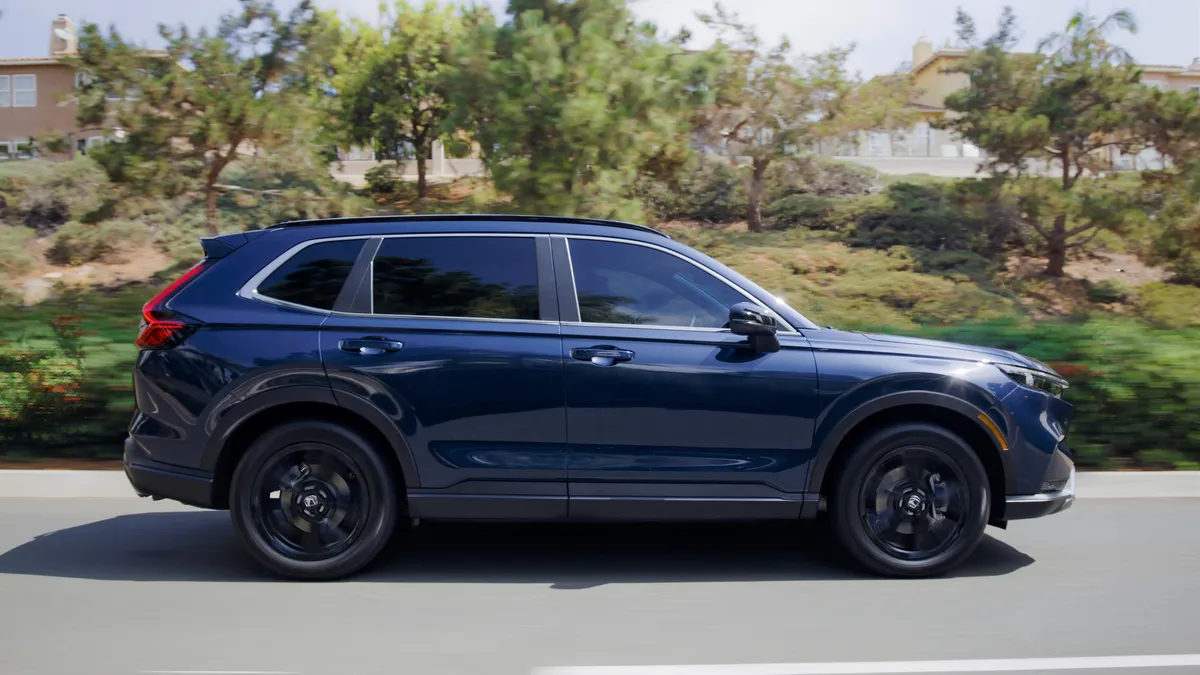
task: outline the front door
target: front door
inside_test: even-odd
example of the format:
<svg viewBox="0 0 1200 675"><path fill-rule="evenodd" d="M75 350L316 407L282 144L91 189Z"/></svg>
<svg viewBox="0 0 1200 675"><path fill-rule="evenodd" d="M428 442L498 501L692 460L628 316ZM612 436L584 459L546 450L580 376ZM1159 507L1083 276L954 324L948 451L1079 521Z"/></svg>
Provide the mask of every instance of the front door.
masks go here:
<svg viewBox="0 0 1200 675"><path fill-rule="evenodd" d="M561 352L547 237L491 235L404 235L382 239L353 311L333 313L323 326L320 347L336 395L362 398L390 417L407 441L421 485L407 494L415 515L429 517L557 518L566 516L566 437Z"/></svg>
<svg viewBox="0 0 1200 675"><path fill-rule="evenodd" d="M562 332L566 391L571 517L609 518L792 517L799 514L809 463L813 459L812 436L818 405L815 360L805 337L781 327L781 351L765 354L746 349L746 339L725 329L730 306L753 298L702 266L668 250L634 242L577 237L554 242L568 247L579 321L564 321Z"/></svg>

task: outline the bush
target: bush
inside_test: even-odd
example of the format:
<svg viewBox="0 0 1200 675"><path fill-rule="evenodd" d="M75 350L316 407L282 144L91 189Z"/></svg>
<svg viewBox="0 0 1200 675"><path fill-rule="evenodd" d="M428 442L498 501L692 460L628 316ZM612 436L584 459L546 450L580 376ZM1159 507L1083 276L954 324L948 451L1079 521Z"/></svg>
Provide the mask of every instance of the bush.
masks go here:
<svg viewBox="0 0 1200 675"><path fill-rule="evenodd" d="M858 164L828 159L824 157L812 156L772 164L767 173L767 194L770 199L777 199L799 193L806 193L829 198L854 197L872 193L878 179L878 173L872 169Z"/></svg>
<svg viewBox="0 0 1200 675"><path fill-rule="evenodd" d="M10 224L22 224L37 231L42 236L50 234L59 226L71 220L87 220L91 213L102 206L109 195L109 183L102 169L93 161L85 156L70 162L54 162L35 160L0 165L0 193L10 195L4 217Z"/></svg>
<svg viewBox="0 0 1200 675"><path fill-rule="evenodd" d="M951 182L942 181L925 183L899 182L889 185L881 200L869 199L854 215L854 227L848 241L854 246L886 249L895 246L906 246L933 251L961 250L989 257L995 256L1013 243L1018 234L1017 215L1012 205L998 196L991 181L982 179L965 179Z"/></svg>
<svg viewBox="0 0 1200 675"><path fill-rule="evenodd" d="M970 223L965 222L964 215L949 202L942 186L936 184L895 183L886 190L887 202L878 208L867 211L858 218L850 242L855 246L884 249L896 246L909 246L935 250L974 250L980 247L980 242Z"/></svg>
<svg viewBox="0 0 1200 675"><path fill-rule="evenodd" d="M382 164L369 170L365 174L366 186L369 193L373 195L392 195L399 191L403 181L393 164Z"/></svg>
<svg viewBox="0 0 1200 675"><path fill-rule="evenodd" d="M119 220L90 224L75 222L69 222L58 229L46 254L48 260L56 264L65 265L77 265L101 259L114 260L119 252L126 248L144 245L150 240L149 230L144 224L134 221Z"/></svg>
<svg viewBox="0 0 1200 675"><path fill-rule="evenodd" d="M647 176L640 176L632 188L631 196L641 200L648 219L661 221L676 220L697 220L716 224L745 220L748 208L743 177L725 161L701 155L690 161L673 181L665 181Z"/></svg>
<svg viewBox="0 0 1200 675"><path fill-rule="evenodd" d="M764 216L771 227L782 228L802 226L811 229L828 229L832 223L831 215L835 202L831 199L812 194L798 193L773 201L764 208Z"/></svg>
<svg viewBox="0 0 1200 675"><path fill-rule="evenodd" d="M1097 282L1092 282L1089 280L1085 280L1085 287L1089 301L1094 303L1109 304L1123 302L1128 298L1129 294L1128 289L1118 281L1110 279Z"/></svg>
<svg viewBox="0 0 1200 675"><path fill-rule="evenodd" d="M19 227L0 225L0 273L12 276L24 274L36 265L37 259L25 249L27 242L35 236L31 230Z"/></svg>
<svg viewBox="0 0 1200 675"><path fill-rule="evenodd" d="M1200 327L1200 287L1158 282L1138 286L1136 303L1138 313L1148 322L1158 327L1176 329L1191 327Z"/></svg>

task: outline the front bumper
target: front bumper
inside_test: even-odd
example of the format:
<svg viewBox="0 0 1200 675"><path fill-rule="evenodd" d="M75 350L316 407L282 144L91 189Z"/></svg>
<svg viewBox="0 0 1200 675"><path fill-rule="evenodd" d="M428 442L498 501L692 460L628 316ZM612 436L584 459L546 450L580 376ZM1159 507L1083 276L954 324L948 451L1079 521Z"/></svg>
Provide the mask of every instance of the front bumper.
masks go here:
<svg viewBox="0 0 1200 675"><path fill-rule="evenodd" d="M1018 520L1036 518L1055 514L1070 508L1076 498L1075 483L1076 471L1071 465L1069 478L1062 490L1031 495L1009 497L1006 499L1005 520Z"/></svg>
<svg viewBox="0 0 1200 675"><path fill-rule="evenodd" d="M171 499L189 505L212 509L214 488L213 476L153 461L133 438L127 438L124 444L123 465L124 471L135 492L142 497L150 496L159 499Z"/></svg>

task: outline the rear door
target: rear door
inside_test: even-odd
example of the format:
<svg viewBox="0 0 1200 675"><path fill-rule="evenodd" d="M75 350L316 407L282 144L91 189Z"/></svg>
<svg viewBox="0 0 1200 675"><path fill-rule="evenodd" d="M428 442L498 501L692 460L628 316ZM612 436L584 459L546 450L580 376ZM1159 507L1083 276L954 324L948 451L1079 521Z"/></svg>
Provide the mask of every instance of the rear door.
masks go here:
<svg viewBox="0 0 1200 675"><path fill-rule="evenodd" d="M386 236L372 241L369 264L358 265L349 283L353 296L326 320L321 332L321 351L336 396L364 399L391 418L407 442L419 476L420 488L408 492L415 515L434 518L554 518L566 516L566 436L561 347L548 237L538 235L462 234Z"/></svg>

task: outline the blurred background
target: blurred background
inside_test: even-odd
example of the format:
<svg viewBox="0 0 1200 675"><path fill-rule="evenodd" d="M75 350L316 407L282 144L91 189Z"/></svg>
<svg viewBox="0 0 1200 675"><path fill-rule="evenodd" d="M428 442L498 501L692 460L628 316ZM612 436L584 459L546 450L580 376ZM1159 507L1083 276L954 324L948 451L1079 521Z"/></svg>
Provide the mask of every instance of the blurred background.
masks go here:
<svg viewBox="0 0 1200 675"><path fill-rule="evenodd" d="M1072 444L1082 468L1200 469L1200 86L1200 12L1194 2L1156 0L1130 8L1097 2L972 3L963 11L950 2L728 2L724 6L689 0L516 0L468 5L368 1L159 3L142 0L0 3L0 462L5 466L103 467L117 460L132 407L130 376L142 303L202 256L196 238L314 217L422 213L540 213L624 219L650 224L734 267L822 325L917 335L1013 349L1048 362L1073 383L1067 396L1078 409Z"/></svg>

